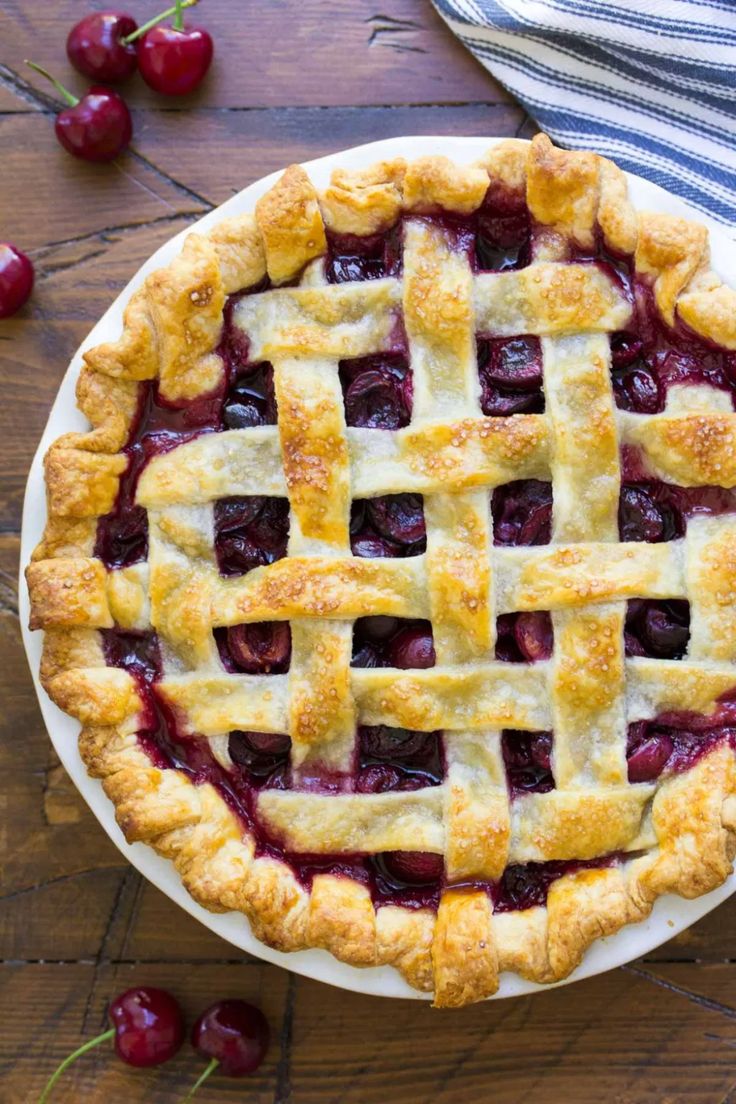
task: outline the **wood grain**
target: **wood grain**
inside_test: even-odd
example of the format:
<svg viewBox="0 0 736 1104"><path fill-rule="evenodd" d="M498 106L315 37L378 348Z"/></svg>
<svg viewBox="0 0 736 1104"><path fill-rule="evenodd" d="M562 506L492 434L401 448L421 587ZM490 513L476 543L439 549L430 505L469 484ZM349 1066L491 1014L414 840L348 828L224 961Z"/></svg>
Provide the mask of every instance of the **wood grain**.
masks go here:
<svg viewBox="0 0 736 1104"><path fill-rule="evenodd" d="M173 110L191 109L244 111L254 107L308 105L326 106L419 103L452 103L474 100L510 102L510 98L464 50L428 3L418 0L332 0L328 6L321 0L272 0L267 4L205 0L191 19L207 27L216 42L215 62L204 86L189 97L168 102ZM91 5L77 0L56 0L33 11L27 0L3 0L2 60L14 78L47 92L44 80L19 64L26 56L51 69L79 95L86 83L68 64L62 50L69 28ZM135 100L145 106L160 106L161 102L140 80L135 83ZM142 21L156 6L132 2L126 7Z"/></svg>
<svg viewBox="0 0 736 1104"><path fill-rule="evenodd" d="M363 142L401 134L530 135L535 126L451 36L426 0L275 1L267 4L204 0L196 15L217 37L217 65L201 92L184 101L161 101L137 79L125 88L135 113L135 148L112 166L89 166L68 157L55 145L49 90L20 64L24 55L50 67L77 91L85 84L67 65L62 46L69 25L91 7L87 0L0 0L0 234L30 251L37 268L36 292L25 310L0 325L0 694L3 738L0 744L0 1024L0 1098L4 1104L33 1101L57 1060L103 1026L110 996L132 984L161 984L177 994L190 1018L220 996L242 996L263 1006L273 1030L269 1061L246 1085L219 1077L200 1090L199 1101L319 1104L463 1104L472 1098L514 1104L540 1098L555 1104L604 1100L613 1104L725 1104L736 1100L733 900L636 965L572 987L452 1013L436 1013L421 1002L383 1002L309 982L246 956L202 927L130 868L102 831L59 764L43 727L23 654L18 621L16 580L22 498L27 470L63 372L75 348L143 261L165 240L254 179L288 164ZM180 1100L202 1067L188 1046L169 1067L140 1073L122 1067L108 1046L81 1059L58 1086L54 1104L168 1104ZM152 8L134 1L130 6L140 18Z"/></svg>

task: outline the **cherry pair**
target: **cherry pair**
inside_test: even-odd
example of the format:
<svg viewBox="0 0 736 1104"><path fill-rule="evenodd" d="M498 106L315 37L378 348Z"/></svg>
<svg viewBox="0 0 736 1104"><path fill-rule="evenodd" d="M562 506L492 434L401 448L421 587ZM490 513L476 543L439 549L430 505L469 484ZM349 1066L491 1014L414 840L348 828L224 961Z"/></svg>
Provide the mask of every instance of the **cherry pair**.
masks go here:
<svg viewBox="0 0 736 1104"><path fill-rule="evenodd" d="M91 13L72 28L67 41L67 53L73 65L81 72L97 81L116 81L128 76L139 66L143 77L155 91L168 95L181 95L193 91L201 82L210 66L213 53L212 39L206 30L198 27L185 27L182 12L198 0L178 0L175 5L139 28L131 16L121 12ZM33 62L27 61L30 67L52 82L68 106L59 113L55 122L56 136L61 145L74 156L93 162L112 161L129 145L133 131L130 111L122 96L96 82L82 98L76 97L47 71ZM161 26L161 20L173 15L172 26Z"/></svg>
<svg viewBox="0 0 736 1104"><path fill-rule="evenodd" d="M110 1003L109 1012L113 1027L85 1043L62 1062L47 1083L37 1104L45 1104L53 1087L61 1075L75 1059L105 1040L113 1038L116 1052L121 1060L134 1067L149 1067L159 1065L174 1057L184 1040L184 1019L179 1005L173 996L164 990L152 987L141 987L127 990ZM207 1066L185 1098L190 1099L202 1083L217 1069L229 1076L238 1077L253 1073L262 1062L268 1047L269 1031L267 1022L259 1009L240 1000L221 1000L212 1005L202 1013L193 1026L191 1040L193 1047L209 1061Z"/></svg>
<svg viewBox="0 0 736 1104"><path fill-rule="evenodd" d="M78 71L96 81L115 83L129 78L139 66L143 80L155 91L165 95L181 95L191 92L199 85L209 69L213 54L213 40L204 28L184 26L182 11L194 5L198 0L179 0L176 4L139 27L130 14L118 11L90 12L69 31L66 47L69 60ZM162 21L173 15L173 25L162 25Z"/></svg>

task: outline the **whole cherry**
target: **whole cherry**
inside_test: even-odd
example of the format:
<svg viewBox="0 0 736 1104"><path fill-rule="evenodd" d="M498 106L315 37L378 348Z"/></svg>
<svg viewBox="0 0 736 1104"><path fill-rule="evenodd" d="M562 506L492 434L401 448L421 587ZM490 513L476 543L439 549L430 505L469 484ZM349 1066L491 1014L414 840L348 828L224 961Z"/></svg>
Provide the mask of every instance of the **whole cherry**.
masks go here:
<svg viewBox="0 0 736 1104"><path fill-rule="evenodd" d="M128 13L116 10L90 13L73 26L67 38L66 49L71 64L80 72L93 80L108 83L115 83L129 78L136 70L138 63L136 40L162 20L174 14L177 9L173 6L147 22L139 28L134 18ZM184 0L182 7L191 7L198 0Z"/></svg>
<svg viewBox="0 0 736 1104"><path fill-rule="evenodd" d="M137 67L137 53L134 43L128 39L139 27L131 14L119 11L102 11L88 14L72 27L67 37L66 50L70 62L79 72L96 81L115 83L126 79L134 73Z"/></svg>
<svg viewBox="0 0 736 1104"><path fill-rule="evenodd" d="M439 880L442 876L444 868L444 861L442 856L435 853L419 851L395 851L384 853L383 858L384 865L389 874L399 882L411 885L427 885Z"/></svg>
<svg viewBox="0 0 736 1104"><path fill-rule="evenodd" d="M215 1003L203 1012L194 1024L191 1035L192 1046L210 1062L185 1098L190 1099L201 1085L216 1069L231 1077L241 1077L254 1072L260 1065L267 1051L269 1043L269 1029L267 1021L259 1009L241 1000L225 999Z"/></svg>
<svg viewBox="0 0 736 1104"><path fill-rule="evenodd" d="M184 95L194 90L204 78L211 64L214 49L212 38L206 30L200 27L185 26L181 12L188 5L180 0L174 9L172 26L155 26L143 35L138 46L138 61L142 77L153 90L165 95L173 96Z"/></svg>
<svg viewBox="0 0 736 1104"><path fill-rule="evenodd" d="M81 159L93 162L103 162L113 160L128 146L132 136L132 122L129 110L123 99L113 91L97 85L92 86L81 100L72 94L43 68L30 61L25 61L32 69L51 81L69 105L58 114L55 121L55 133L60 144L71 154Z"/></svg>
<svg viewBox="0 0 736 1104"><path fill-rule="evenodd" d="M64 1072L74 1060L104 1041L113 1039L117 1055L127 1064L137 1067L148 1067L161 1064L173 1057L180 1048L184 1035L184 1023L180 1007L174 997L164 990L152 987L131 988L113 999L109 1007L109 1014L114 1026L81 1046L62 1062L48 1081L37 1104L45 1104L53 1087Z"/></svg>
<svg viewBox="0 0 736 1104"><path fill-rule="evenodd" d="M0 243L0 318L7 318L20 309L28 299L32 291L34 280L34 271L30 259L22 252L10 243Z"/></svg>

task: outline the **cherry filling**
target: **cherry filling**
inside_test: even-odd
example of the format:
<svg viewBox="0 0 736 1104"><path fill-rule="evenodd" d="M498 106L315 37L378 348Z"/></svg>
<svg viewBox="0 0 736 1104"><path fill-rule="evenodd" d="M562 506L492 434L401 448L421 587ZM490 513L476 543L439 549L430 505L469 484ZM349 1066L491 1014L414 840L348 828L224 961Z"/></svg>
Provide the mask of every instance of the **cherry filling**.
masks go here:
<svg viewBox="0 0 736 1104"><path fill-rule="evenodd" d="M513 798L528 792L545 793L555 788L551 765L551 758L553 739L551 732L530 732L511 730L503 730L501 740L502 751L510 795Z"/></svg>
<svg viewBox="0 0 736 1104"><path fill-rule="evenodd" d="M273 366L266 362L261 364L257 364L236 378L229 388L225 401L223 411L224 427L228 429L244 429L264 425L273 425L277 423L277 407L274 388Z"/></svg>
<svg viewBox="0 0 736 1104"><path fill-rule="evenodd" d="M416 556L426 551L426 533L423 510L423 500L421 495L406 493L352 501L350 523L351 547L354 556L366 558L382 558Z"/></svg>
<svg viewBox="0 0 736 1104"><path fill-rule="evenodd" d="M354 625L352 666L364 668L388 667L404 669L433 667L436 663L431 623L425 620L413 620L382 616L359 618Z"/></svg>
<svg viewBox="0 0 736 1104"><path fill-rule="evenodd" d="M139 681L150 687L161 677L161 658L158 637L154 632L138 632L104 628L101 632L104 658L107 666L121 668L130 672Z"/></svg>
<svg viewBox="0 0 736 1104"><path fill-rule="evenodd" d="M502 185L491 182L483 203L476 216L475 263L479 271L505 271L525 268L531 261L531 220L523 192L514 192Z"/></svg>
<svg viewBox="0 0 736 1104"><path fill-rule="evenodd" d="M656 543L677 539L685 534L688 519L697 516L713 516L736 512L736 490L712 486L685 488L655 480L646 479L638 482L626 482L622 485L619 506L619 532L621 541L641 541Z"/></svg>
<svg viewBox="0 0 736 1104"><path fill-rule="evenodd" d="M124 452L128 459L127 470L121 475L118 493L113 510L98 521L94 554L110 570L126 567L146 559L148 554L148 527L146 510L135 504L137 485L142 471L152 457L166 453L202 433L276 423L276 412L273 384L273 372L270 364L251 364L249 360L249 339L234 324L234 309L244 296L267 290L269 283L265 280L259 284L230 296L224 306L222 336L216 351L224 363L225 373L221 384L212 392L182 404L173 404L161 399L157 381L146 381L139 384L138 408Z"/></svg>
<svg viewBox="0 0 736 1104"><path fill-rule="evenodd" d="M289 532L289 508L288 499L260 496L245 496L217 500L214 510L215 548L220 574L224 576L242 575L256 567L270 564L286 555Z"/></svg>
<svg viewBox="0 0 736 1104"><path fill-rule="evenodd" d="M284 734L232 731L227 739L231 768L221 765L205 739L185 732L156 685L163 671L157 636L111 629L102 631L105 662L130 672L145 703L138 739L155 765L183 771L195 784L212 783L256 838L257 854L270 854L288 864L305 886L318 872L330 871L369 886L375 904L435 908L446 882L443 856L431 852L399 850L376 855L299 856L286 852L259 821L255 796L259 789L292 787L290 738ZM274 424L277 416L271 364L252 362L248 338L233 322L242 295L269 289L268 281L227 299L218 351L226 370L221 388L179 408L161 401L156 383L141 383L139 408L125 452L129 461L113 511L98 524L95 552L110 570L145 560L148 541L146 512L135 504L136 483L146 462L201 433ZM643 414L662 410L670 385L706 383L735 395L736 355L712 347L679 324L668 329L653 308L649 291L632 281L629 264L618 260L613 273L637 307L631 329L612 337L612 378L618 406ZM369 795L441 785L446 775L441 735L375 726L358 730L354 774L336 779L316 779L315 784ZM689 767L723 740L736 746L736 707L730 702L709 717L670 714L629 726L627 755L630 781L642 783ZM443 214L425 217L442 228L452 248L466 253L474 270L500 272L529 264L531 229L524 198L502 188L490 188L480 211L466 220ZM347 425L393 431L408 424L412 413L412 376L399 323L389 352L340 363ZM718 488L682 489L628 471L621 496L620 523L622 540L664 541L681 537L690 516L736 511L736 493ZM289 531L288 501L253 495L215 503L215 549L223 576L239 575L286 555ZM540 343L535 337L487 338L477 340L482 409L491 417L544 411ZM422 500L420 495L402 494L353 502L350 543L356 557L418 556L427 548ZM435 663L430 623L375 616L355 622L353 665L422 669ZM493 490L494 543L509 547L547 544L551 539L552 491L549 483L523 479ZM225 670L266 676L289 670L291 641L288 623L268 622L214 630ZM625 629L627 654L678 659L687 649L689 612L686 602L636 600L629 603ZM367 238L329 234L324 270L329 284L401 274L402 227ZM491 895L497 912L543 905L552 881L576 870L608 866L621 858L615 855L584 862L531 863L509 867L499 883L472 883ZM501 744L511 798L552 790L552 734L504 730ZM543 611L500 616L496 658L510 662L534 662L550 658L553 646L551 615Z"/></svg>
<svg viewBox="0 0 736 1104"><path fill-rule="evenodd" d="M139 383L139 405L128 442L123 451L129 462L120 478L118 494L113 510L98 521L94 554L110 570L126 567L146 559L148 554L148 531L147 514L144 508L134 503L139 476L151 458L168 452L200 434L221 428L221 413L225 387L180 406L174 406L160 399L157 382Z"/></svg>
<svg viewBox="0 0 736 1104"><path fill-rule="evenodd" d="M230 672L243 672L251 674L278 674L288 671L291 657L291 632L288 622L259 622L214 629L214 634L221 660L226 670Z"/></svg>
<svg viewBox="0 0 736 1104"><path fill-rule="evenodd" d="M617 263L620 278L624 280L635 307L630 329L611 336L612 381L616 403L620 408L641 414L654 414L664 409L668 389L675 384L706 385L728 392L736 409L736 353L718 347L691 331L678 319L672 328L665 322L655 304L652 289L643 282L632 278L630 261Z"/></svg>
<svg viewBox="0 0 736 1104"><path fill-rule="evenodd" d="M552 483L535 480L519 480L496 487L493 492L491 505L493 518L494 544L498 546L531 546L549 544L551 537L552 511Z"/></svg>
<svg viewBox="0 0 736 1104"><path fill-rule="evenodd" d="M421 732L380 726L361 726L358 730L358 771L354 788L360 793L379 793L395 790L412 790L439 785L444 777L441 732Z"/></svg>
<svg viewBox="0 0 736 1104"><path fill-rule="evenodd" d="M398 224L387 232L367 236L327 233L327 252L324 263L325 276L330 285L354 281L364 281L400 275L402 266L402 251L401 228Z"/></svg>
<svg viewBox="0 0 736 1104"><path fill-rule="evenodd" d="M546 905L549 888L553 882L564 875L587 869L597 869L609 867L621 860L621 855L609 855L589 860L536 862L508 866L499 882L492 887L491 894L495 913L522 910Z"/></svg>
<svg viewBox="0 0 736 1104"><path fill-rule="evenodd" d="M663 714L651 720L629 724L627 741L628 778L631 783L656 781L663 773L674 774L688 770L717 745L726 742L736 749L736 712L731 704L718 709L713 716L683 713Z"/></svg>
<svg viewBox="0 0 736 1104"><path fill-rule="evenodd" d="M231 759L236 766L235 773L239 774L241 784L249 785L256 788L287 789L289 778L289 764L291 744L289 735L242 731L232 731L229 736L228 751Z"/></svg>
<svg viewBox="0 0 736 1104"><path fill-rule="evenodd" d="M662 601L643 599L633 599L628 602L624 634L626 656L644 656L661 659L681 659L687 650L690 619L689 602L681 600L670 600Z"/></svg>
<svg viewBox="0 0 736 1104"><path fill-rule="evenodd" d="M496 644L496 659L503 662L524 663L533 663L551 658L553 647L553 630L550 613L546 611L535 611L500 615L496 622L497 637Z"/></svg>
<svg viewBox="0 0 736 1104"><path fill-rule="evenodd" d="M538 338L524 336L513 338L479 338L477 343L478 368L481 387L481 405L484 415L504 417L516 414L542 413L545 409L544 396L542 389L542 365L541 346Z"/></svg>
<svg viewBox="0 0 736 1104"><path fill-rule="evenodd" d="M340 361L340 378L343 390L346 424L350 426L376 429L395 430L409 424L412 408L413 388L412 375L404 355L389 353Z"/></svg>

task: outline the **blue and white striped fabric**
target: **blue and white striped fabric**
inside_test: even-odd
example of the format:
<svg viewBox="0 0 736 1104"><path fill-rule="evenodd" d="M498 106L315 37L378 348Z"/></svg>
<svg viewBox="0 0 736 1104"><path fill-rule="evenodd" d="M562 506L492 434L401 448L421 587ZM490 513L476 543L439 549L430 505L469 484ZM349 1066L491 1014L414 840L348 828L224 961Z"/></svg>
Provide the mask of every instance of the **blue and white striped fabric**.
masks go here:
<svg viewBox="0 0 736 1104"><path fill-rule="evenodd" d="M649 179L675 193L727 226L736 227L736 0L432 0L452 30L490 72L516 96L540 127L564 148L590 148L615 160L621 167Z"/></svg>

